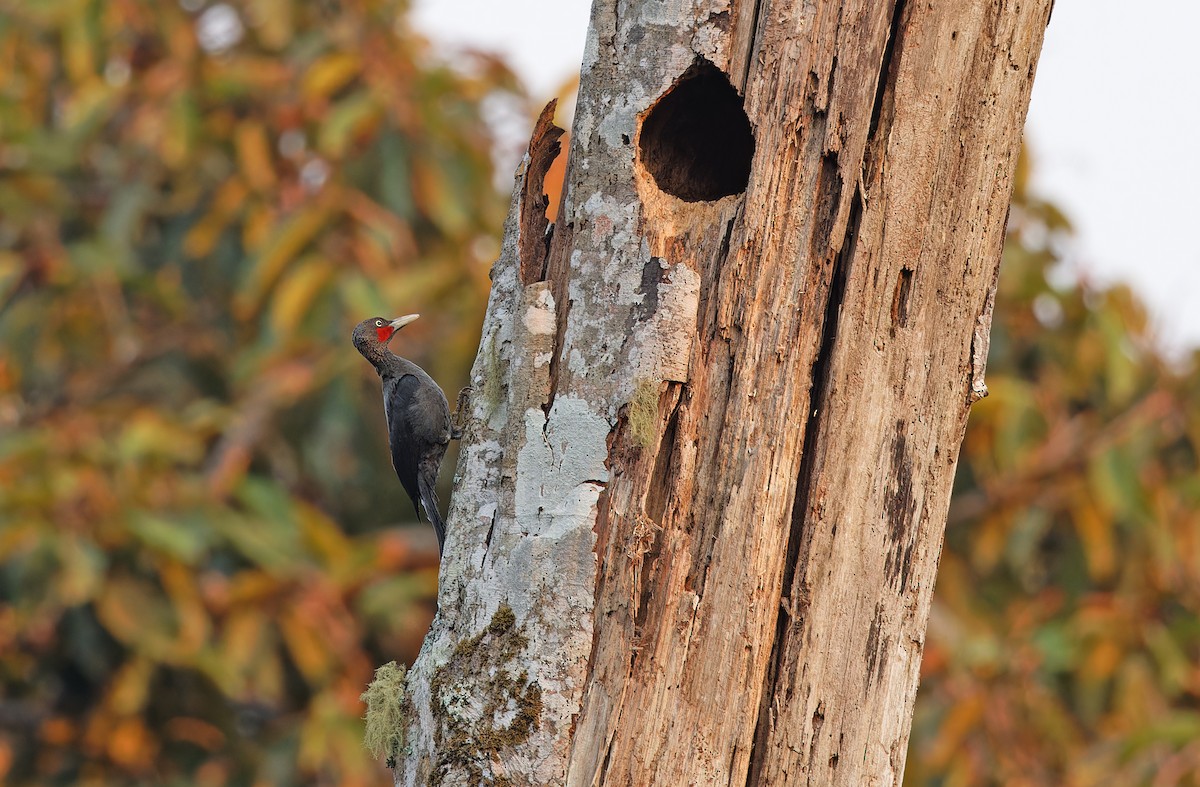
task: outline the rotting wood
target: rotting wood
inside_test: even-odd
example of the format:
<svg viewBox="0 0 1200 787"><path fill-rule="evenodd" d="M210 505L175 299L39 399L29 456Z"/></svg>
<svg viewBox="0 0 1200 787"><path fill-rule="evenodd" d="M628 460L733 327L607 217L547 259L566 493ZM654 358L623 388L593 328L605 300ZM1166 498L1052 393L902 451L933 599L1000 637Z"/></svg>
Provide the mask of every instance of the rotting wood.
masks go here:
<svg viewBox="0 0 1200 787"><path fill-rule="evenodd" d="M549 252L548 219L545 213L549 203L544 190L544 183L547 173L560 151L560 138L564 132L553 121L558 99L553 99L545 106L535 124L528 150L528 160L519 190L519 205L518 214L522 223L519 232L519 261L521 282L526 285L546 279L546 262Z"/></svg>
<svg viewBox="0 0 1200 787"><path fill-rule="evenodd" d="M900 784L926 623L957 454L970 402L981 395L992 299L1013 169L1049 1L817 2L724 1L694 5L598 2L593 9L562 204L547 248L540 190L550 130L542 123L519 175L473 376L476 389L452 502L438 616L408 679L410 717L396 783L633 784ZM642 146L643 121L683 78L724 73L743 98L754 150L745 189L713 201L685 201L663 191L643 157L662 154L662 140ZM479 676L453 675L455 664L504 664L505 692L527 698L520 735L454 749L471 762L440 756L435 742L454 729L509 730L518 711L493 697L481 706L470 689ZM514 631L502 653L453 658L462 642L488 647L486 632L500 609L511 609Z"/></svg>

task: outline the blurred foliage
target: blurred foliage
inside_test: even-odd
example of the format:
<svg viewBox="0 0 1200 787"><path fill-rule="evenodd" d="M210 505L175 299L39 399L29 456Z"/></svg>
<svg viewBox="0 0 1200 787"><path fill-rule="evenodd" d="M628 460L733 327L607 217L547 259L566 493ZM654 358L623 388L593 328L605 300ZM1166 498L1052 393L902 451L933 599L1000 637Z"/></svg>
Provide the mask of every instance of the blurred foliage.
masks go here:
<svg viewBox="0 0 1200 787"><path fill-rule="evenodd" d="M1057 287L1060 252L1071 231L1060 212L1028 191L1028 161L1023 159L1016 186L995 311L987 374L990 396L974 405L962 452L930 622L906 778L911 785L1200 785L1200 356L1169 364L1155 348L1145 310L1126 286L1100 288L1074 282Z"/></svg>
<svg viewBox="0 0 1200 787"><path fill-rule="evenodd" d="M429 530L382 527L414 516L388 462L378 379L348 342L352 325L367 316L426 311L395 343L453 391L464 382L488 296L486 276L507 201L492 188L491 137L480 107L497 95L525 103L512 74L496 59L466 54L450 69L407 27L405 4L380 0L178 0L0 0L0 435L0 782L8 785L125 784L375 784L387 778L363 749L360 694L378 663L413 659L432 613L437 551Z"/></svg>

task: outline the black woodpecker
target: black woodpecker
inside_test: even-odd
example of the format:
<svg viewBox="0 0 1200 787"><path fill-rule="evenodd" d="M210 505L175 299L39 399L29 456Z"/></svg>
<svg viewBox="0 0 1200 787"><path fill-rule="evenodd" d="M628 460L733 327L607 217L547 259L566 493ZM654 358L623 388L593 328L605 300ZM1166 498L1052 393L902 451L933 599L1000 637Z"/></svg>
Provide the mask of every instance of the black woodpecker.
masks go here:
<svg viewBox="0 0 1200 787"><path fill-rule="evenodd" d="M420 315L412 314L389 320L375 316L358 324L353 333L353 345L375 368L381 379L392 463L402 485L412 500L419 519L422 508L435 531L441 555L445 540L445 526L439 512L435 486L440 465L450 440L459 438L462 433L458 423L469 387L460 393L456 417L452 422L446 395L427 373L416 364L392 353L386 345L398 330L417 319Z"/></svg>

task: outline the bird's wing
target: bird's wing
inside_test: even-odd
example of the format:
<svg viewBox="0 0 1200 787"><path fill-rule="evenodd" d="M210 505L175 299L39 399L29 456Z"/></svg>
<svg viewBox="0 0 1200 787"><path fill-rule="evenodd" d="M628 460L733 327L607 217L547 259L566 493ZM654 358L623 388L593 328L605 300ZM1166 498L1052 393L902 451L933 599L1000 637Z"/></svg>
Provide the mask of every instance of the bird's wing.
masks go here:
<svg viewBox="0 0 1200 787"><path fill-rule="evenodd" d="M420 513L419 506L418 468L420 457L414 427L419 428L413 416L411 404L416 399L421 382L414 374L386 380L383 389L385 409L389 433L389 445L393 466L400 481Z"/></svg>
<svg viewBox="0 0 1200 787"><path fill-rule="evenodd" d="M431 380L427 380L416 388L409 408L413 426L414 436L428 446L438 445L445 446L450 442L451 422L448 403L444 394L438 385Z"/></svg>

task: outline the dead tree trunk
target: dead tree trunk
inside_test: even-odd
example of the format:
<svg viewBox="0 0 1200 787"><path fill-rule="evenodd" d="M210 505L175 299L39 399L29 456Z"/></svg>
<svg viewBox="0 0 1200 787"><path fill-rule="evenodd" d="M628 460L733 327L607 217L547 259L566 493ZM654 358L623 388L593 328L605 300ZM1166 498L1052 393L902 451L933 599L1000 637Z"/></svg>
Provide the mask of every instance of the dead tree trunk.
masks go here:
<svg viewBox="0 0 1200 787"><path fill-rule="evenodd" d="M806 1L701 0L697 3L595 0L558 226L547 236L541 185L559 136L544 116L522 165L474 371L473 419L460 460L441 579L440 612L407 681L397 784L900 784L930 602L959 445L971 402L984 394L983 369L1008 200L1034 68L1053 0Z"/></svg>

